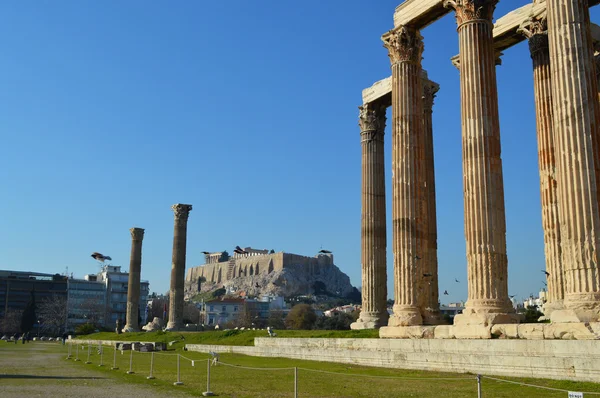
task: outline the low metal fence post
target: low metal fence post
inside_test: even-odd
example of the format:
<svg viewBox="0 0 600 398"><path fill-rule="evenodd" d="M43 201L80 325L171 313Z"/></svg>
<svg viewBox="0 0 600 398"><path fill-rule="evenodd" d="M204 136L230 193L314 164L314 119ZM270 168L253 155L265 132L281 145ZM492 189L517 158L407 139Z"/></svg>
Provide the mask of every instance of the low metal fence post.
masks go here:
<svg viewBox="0 0 600 398"><path fill-rule="evenodd" d="M70 341L67 347L68 353L68 354L66 358L67 359L71 359L72 357L72 344Z"/></svg>
<svg viewBox="0 0 600 398"><path fill-rule="evenodd" d="M478 398L482 398L482 391L481 380L481 376L479 373L477 376L477 382Z"/></svg>
<svg viewBox="0 0 600 398"><path fill-rule="evenodd" d="M180 379L180 354L177 354L177 381L173 384L176 385L183 385L183 384Z"/></svg>
<svg viewBox="0 0 600 398"><path fill-rule="evenodd" d="M133 369L132 371L133 354L133 344L131 349L130 356L130 360L129 371L125 372L128 374L134 374Z"/></svg>
<svg viewBox="0 0 600 398"><path fill-rule="evenodd" d="M91 350L91 346L92 345L88 344L88 348L87 359L85 363L86 364L91 364L90 357Z"/></svg>
<svg viewBox="0 0 600 398"><path fill-rule="evenodd" d="M150 372L149 377L148 375L147 379L155 379L154 375L153 377L153 372L154 356L154 352L151 352Z"/></svg>
<svg viewBox="0 0 600 398"><path fill-rule="evenodd" d="M297 367L294 367L294 397L297 398L298 398L298 379L297 374L298 376Z"/></svg>
<svg viewBox="0 0 600 398"><path fill-rule="evenodd" d="M104 366L103 361L103 346L101 345L99 345L100 357L100 364L97 366L102 367Z"/></svg>
<svg viewBox="0 0 600 398"><path fill-rule="evenodd" d="M211 360L209 359L207 359L207 391L203 392L202 395L205 396L214 396L214 393L211 391L210 386L210 376Z"/></svg>
<svg viewBox="0 0 600 398"><path fill-rule="evenodd" d="M111 370L116 370L120 369L116 366L116 360L117 344L115 343L113 347L114 347L113 362L113 367L112 365Z"/></svg>
<svg viewBox="0 0 600 398"><path fill-rule="evenodd" d="M79 344L77 344L76 347L76 357L74 361L80 361L79 356Z"/></svg>

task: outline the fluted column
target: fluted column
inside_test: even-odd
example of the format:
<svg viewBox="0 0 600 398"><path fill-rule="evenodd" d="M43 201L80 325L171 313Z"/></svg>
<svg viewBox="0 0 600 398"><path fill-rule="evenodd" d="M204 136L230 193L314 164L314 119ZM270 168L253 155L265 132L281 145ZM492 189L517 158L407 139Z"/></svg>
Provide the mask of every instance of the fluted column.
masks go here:
<svg viewBox="0 0 600 398"><path fill-rule="evenodd" d="M387 324L388 317L387 308L386 241L386 218L384 144L384 133L386 121L386 106L370 103L360 107L359 123L361 130L362 160L362 204L361 237L362 291L362 307L359 320L351 325L351 329L369 329L378 328Z"/></svg>
<svg viewBox="0 0 600 398"><path fill-rule="evenodd" d="M423 42L419 31L405 26L401 26L383 35L384 46L388 49L392 67L392 113L393 117L392 134L392 174L393 192L392 203L395 301L394 313L388 322L390 326L408 326L423 324L417 301L417 264L418 252L417 219L418 215L417 200L417 137L422 136L424 127L423 123L421 75L421 58L423 50Z"/></svg>
<svg viewBox="0 0 600 398"><path fill-rule="evenodd" d="M553 123L555 137L562 264L565 274L565 310L552 312L551 319L555 322L598 321L600 309L600 276L598 266L598 257L600 230L600 217L598 209L599 189L600 189L598 165L600 158L598 154L598 90L595 73L589 13L587 0L547 0L548 24L548 33L550 45L550 63L553 86Z"/></svg>
<svg viewBox="0 0 600 398"><path fill-rule="evenodd" d="M130 258L130 263L128 281L128 292L127 303L126 324L122 332L135 332L139 331L139 325L138 321L139 313L140 285L141 273L142 243L144 235L144 229L140 228L131 228L130 231L132 239Z"/></svg>
<svg viewBox="0 0 600 398"><path fill-rule="evenodd" d="M544 312L547 317L554 311L563 307L564 291L564 281L561 260L559 215L558 208L555 149L553 132L552 87L549 47L546 16L536 18L531 18L521 25L520 32L528 38L530 51L533 62L534 84L537 129L538 155L540 178L541 202L547 278L547 301L544 307Z"/></svg>
<svg viewBox="0 0 600 398"><path fill-rule="evenodd" d="M189 213L192 209L192 205L184 204L176 204L171 207L174 212L174 232L172 258L172 264L170 290L169 319L167 326L167 330L177 330L183 328L184 285L186 256L187 230L187 225Z"/></svg>
<svg viewBox="0 0 600 398"><path fill-rule="evenodd" d="M468 278L468 299L464 313L455 318L455 324L475 324L484 325L516 321L508 314L514 312L508 297L507 281L506 228L497 90L492 18L497 0L444 0L444 6L455 9L458 28L460 54L461 108L463 152L463 173L465 220L465 233L467 248Z"/></svg>
<svg viewBox="0 0 600 398"><path fill-rule="evenodd" d="M432 325L441 323L439 308L438 257L437 259L437 227L436 206L435 179L432 118L434 99L439 89L439 85L427 79L423 79L423 121L424 125L422 150L423 162L422 167L423 171L419 186L421 192L423 225L425 226L423 248L423 256L417 262L423 264L416 276L421 280L419 295L419 305L423 318L423 324Z"/></svg>

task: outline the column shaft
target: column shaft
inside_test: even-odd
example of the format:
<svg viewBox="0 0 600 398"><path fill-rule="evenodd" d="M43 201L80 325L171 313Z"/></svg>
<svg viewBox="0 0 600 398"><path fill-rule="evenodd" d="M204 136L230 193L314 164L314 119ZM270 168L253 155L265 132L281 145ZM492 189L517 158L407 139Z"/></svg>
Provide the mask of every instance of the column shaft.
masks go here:
<svg viewBox="0 0 600 398"><path fill-rule="evenodd" d="M351 329L367 329L378 328L387 324L388 317L387 308L386 233L385 169L384 158L384 134L386 119L386 106L374 104L366 104L360 108L360 117L362 156L362 202L361 237L362 293L362 307L359 320L351 325Z"/></svg>
<svg viewBox="0 0 600 398"><path fill-rule="evenodd" d="M140 284L141 274L142 246L142 242L144 235L144 229L140 228L131 228L130 231L132 239L130 258L130 262L128 282L128 294L126 320L126 324L122 331L127 332L135 332L140 330L138 321L139 315Z"/></svg>
<svg viewBox="0 0 600 398"><path fill-rule="evenodd" d="M389 51L392 64L392 112L393 116L392 145L392 171L393 193L392 203L395 298L394 313L389 322L389 326L408 326L421 324L422 320L417 301L417 262L418 252L417 219L418 215L417 200L417 172L416 167L417 155L416 151L417 137L422 136L423 126L422 118L421 55L423 50L422 37L418 31L402 25L383 37L385 44Z"/></svg>
<svg viewBox="0 0 600 398"><path fill-rule="evenodd" d="M437 246L437 229L434 156L433 143L433 133L432 114L435 95L439 89L438 85L426 79L423 83L423 104L424 114L423 118L424 128L423 153L424 161L424 182L421 186L423 191L425 225L423 255L419 262L423 264L421 271L417 273L417 277L422 281L419 299L419 305L423 318L424 324L437 324L441 322L439 310L439 292Z"/></svg>
<svg viewBox="0 0 600 398"><path fill-rule="evenodd" d="M497 0L446 0L445 5L455 8L458 27L460 60L463 156L463 174L465 217L465 232L467 247L468 277L468 300L463 314L455 318L455 323L486 324L511 321L509 317L499 317L514 310L508 298L505 211L496 79L492 16Z"/></svg>
<svg viewBox="0 0 600 398"><path fill-rule="evenodd" d="M177 204L172 206L175 216L173 245L171 278L169 312L169 320L167 326L167 330L177 330L183 327L184 286L186 255L187 231L187 224L189 213L192 209L192 205Z"/></svg>
<svg viewBox="0 0 600 398"><path fill-rule="evenodd" d="M556 311L551 314L552 321L598 321L600 308L600 277L598 267L598 257L600 230L600 217L598 209L598 195L600 173L598 169L600 158L598 151L598 89L595 75L588 5L587 0L548 0L548 28L553 97L558 100L553 101L553 121L556 155L562 262L565 275L565 311Z"/></svg>
<svg viewBox="0 0 600 398"><path fill-rule="evenodd" d="M547 301L544 307L544 312L547 317L552 311L562 308L564 296L564 280L561 260L559 216L557 190L555 145L553 133L552 84L550 66L550 59L547 26L547 18L531 18L520 26L520 30L529 40L530 51L533 62L534 86L536 113L541 202L547 278Z"/></svg>

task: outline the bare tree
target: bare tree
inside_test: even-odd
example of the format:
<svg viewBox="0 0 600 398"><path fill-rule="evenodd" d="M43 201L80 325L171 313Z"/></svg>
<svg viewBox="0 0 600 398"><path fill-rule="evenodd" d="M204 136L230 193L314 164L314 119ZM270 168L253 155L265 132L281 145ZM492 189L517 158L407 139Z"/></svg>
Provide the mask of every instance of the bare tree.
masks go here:
<svg viewBox="0 0 600 398"><path fill-rule="evenodd" d="M23 310L9 309L4 316L0 321L0 329L3 333L7 334L11 334L19 332L22 316Z"/></svg>
<svg viewBox="0 0 600 398"><path fill-rule="evenodd" d="M40 303L38 312L42 322L42 326L55 334L59 334L60 332L65 326L67 319L67 301L66 297L56 295L52 295L51 297L46 298Z"/></svg>
<svg viewBox="0 0 600 398"><path fill-rule="evenodd" d="M190 302L186 302L184 305L183 314L183 318L186 323L198 324L199 322L200 315L200 311L194 304Z"/></svg>
<svg viewBox="0 0 600 398"><path fill-rule="evenodd" d="M104 305L93 299L90 298L83 301L79 307L79 311L83 313L83 315L87 322L96 326L100 326L104 323L106 309Z"/></svg>

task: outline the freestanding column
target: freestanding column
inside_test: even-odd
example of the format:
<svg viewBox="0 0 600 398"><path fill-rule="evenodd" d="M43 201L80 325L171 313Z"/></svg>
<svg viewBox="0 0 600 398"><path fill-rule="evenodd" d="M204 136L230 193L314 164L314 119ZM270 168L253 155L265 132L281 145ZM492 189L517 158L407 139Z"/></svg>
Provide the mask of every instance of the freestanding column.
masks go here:
<svg viewBox="0 0 600 398"><path fill-rule="evenodd" d="M424 211L424 251L422 259L417 262L423 264L417 276L422 281L419 299L419 305L423 318L423 324L432 325L441 323L439 308L439 295L437 245L437 229L435 183L432 117L434 98L439 89L439 85L425 78L423 82L423 108L424 112L423 119L424 124L423 147L423 183L418 186L424 191L422 197L424 201L422 207Z"/></svg>
<svg viewBox="0 0 600 398"><path fill-rule="evenodd" d="M192 205L184 204L176 204L171 207L174 212L174 236L173 241L172 264L170 292L169 319L167 326L167 330L177 330L183 327L184 284L185 274L186 251L187 231L187 224L189 213L192 209Z"/></svg>
<svg viewBox="0 0 600 398"><path fill-rule="evenodd" d="M548 294L544 310L545 316L549 316L554 310L562 309L564 296L564 281L561 260L559 216L557 192L556 165L555 149L553 131L552 88L549 47L547 27L547 20L544 16L539 18L531 18L521 25L520 32L528 38L531 56L533 61L534 83L537 129L539 171L540 175L541 202L545 249Z"/></svg>
<svg viewBox="0 0 600 398"><path fill-rule="evenodd" d="M362 307L359 320L351 325L351 329L369 329L378 328L387 324L388 317L387 306L386 243L386 222L385 179L384 150L384 133L386 121L386 106L370 103L360 107L359 123L361 130L362 158L362 204L361 237L362 291Z"/></svg>
<svg viewBox="0 0 600 398"><path fill-rule="evenodd" d="M555 311L551 314L551 320L557 322L598 321L600 309L600 276L598 266L598 256L600 232L600 218L598 207L599 173L597 169L598 155L598 95L594 64L588 5L588 0L547 0L551 71L553 86L553 124L555 137L561 241L562 263L565 274L565 310Z"/></svg>
<svg viewBox="0 0 600 398"><path fill-rule="evenodd" d="M392 202L395 302L393 315L388 322L390 327L418 325L423 324L417 301L417 259L421 257L417 250L417 198L416 151L417 137L421 136L424 128L423 122L421 74L421 58L423 50L423 42L419 31L405 26L399 26L382 37L385 46L388 50L392 66L392 113L393 117L392 144L392 171L393 193Z"/></svg>
<svg viewBox="0 0 600 398"><path fill-rule="evenodd" d="M135 332L139 331L139 326L138 322L139 312L140 284L141 265L142 253L142 242L144 235L144 229L140 228L131 228L130 231L132 239L132 243L130 257L130 261L128 285L128 294L126 320L126 324L122 332Z"/></svg>
<svg viewBox="0 0 600 398"><path fill-rule="evenodd" d="M459 37L462 122L464 202L465 212L465 232L467 247L468 277L468 299L464 313L455 317L455 324L487 325L497 323L510 323L517 320L507 314L515 312L508 297L505 211L496 79L492 16L498 0L444 0L444 6L455 9Z"/></svg>

